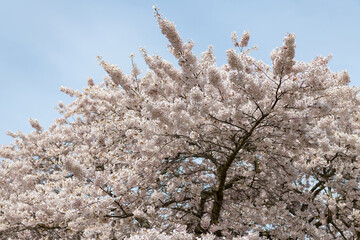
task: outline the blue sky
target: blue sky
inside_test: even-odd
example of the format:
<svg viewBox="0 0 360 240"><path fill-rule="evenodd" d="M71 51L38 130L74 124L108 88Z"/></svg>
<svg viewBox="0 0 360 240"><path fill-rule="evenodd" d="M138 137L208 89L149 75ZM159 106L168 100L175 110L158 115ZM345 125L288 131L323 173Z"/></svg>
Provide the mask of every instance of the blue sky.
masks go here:
<svg viewBox="0 0 360 240"><path fill-rule="evenodd" d="M162 55L166 59L174 61L173 57L166 50L167 41L160 33L153 15L152 5L157 4L163 14L169 19L175 22L184 40L191 39L196 43L195 50L199 54L210 45L214 47L219 66L225 62L225 50L232 47L230 36L232 31L236 31L240 34L247 29L251 36L249 45L259 45L259 50L252 55L269 63L269 55L272 49L282 44L283 36L289 32L297 34L296 60L308 61L319 55L334 54L330 66L333 71L348 70L351 76L351 85L360 86L360 1L356 0L313 0L305 1L256 0L252 1L240 0L184 0L180 1L160 0L101 0L31 0L0 0L0 144L7 144L12 140L4 133L8 130L13 131L20 130L27 133L32 130L28 122L28 118L37 118L44 127L48 127L58 115L54 108L60 99L66 103L72 100L58 90L61 85L81 90L86 84L87 77L92 76L96 82L101 82L105 73L98 65L95 56L100 55L107 61L117 64L126 72L130 71L129 53L137 53L138 47L146 47L150 53ZM146 68L138 53L136 61L144 72Z"/></svg>

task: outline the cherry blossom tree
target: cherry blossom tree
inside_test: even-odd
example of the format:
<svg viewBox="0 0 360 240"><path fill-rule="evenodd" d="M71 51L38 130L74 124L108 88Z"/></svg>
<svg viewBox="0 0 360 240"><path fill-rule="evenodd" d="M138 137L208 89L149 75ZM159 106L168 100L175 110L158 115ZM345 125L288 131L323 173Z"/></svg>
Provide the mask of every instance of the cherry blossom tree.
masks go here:
<svg viewBox="0 0 360 240"><path fill-rule="evenodd" d="M244 32L240 40L233 32L234 49L226 50L227 63L217 67L212 46L198 57L192 50L194 42L183 42L174 24L162 16L155 7L155 16L161 31L170 42L169 50L178 61L178 67L156 55L149 55L145 48L140 51L149 69L143 76L133 60L131 75L124 74L117 66L106 62L99 56L99 63L109 75L98 85L90 78L82 92L62 86L61 91L73 97L74 101L67 105L59 103L58 110L62 115L45 131L35 119L29 120L34 132L28 133L7 133L15 139L12 144L1 147L0 190L0 239L9 239L221 239L360 239L360 195L359 182L360 124L358 88L349 86L350 78L347 72L334 73L326 66L331 57L317 57L308 63L295 60L295 34L286 35L282 46L271 52L271 66L250 56L254 48L247 48L250 33Z"/></svg>

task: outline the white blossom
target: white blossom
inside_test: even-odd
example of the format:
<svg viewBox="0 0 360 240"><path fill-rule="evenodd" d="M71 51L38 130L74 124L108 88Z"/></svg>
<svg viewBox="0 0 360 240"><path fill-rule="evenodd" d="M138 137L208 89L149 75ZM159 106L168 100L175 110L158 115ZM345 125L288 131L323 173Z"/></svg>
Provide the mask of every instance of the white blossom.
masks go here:
<svg viewBox="0 0 360 240"><path fill-rule="evenodd" d="M240 41L240 42L239 46L242 47L246 47L248 44L249 38L250 40L250 35L248 31L244 31L244 32Z"/></svg>
<svg viewBox="0 0 360 240"><path fill-rule="evenodd" d="M29 121L32 127L38 131L39 131L39 132L43 130L43 129L39 123L39 121L35 119L30 119Z"/></svg>

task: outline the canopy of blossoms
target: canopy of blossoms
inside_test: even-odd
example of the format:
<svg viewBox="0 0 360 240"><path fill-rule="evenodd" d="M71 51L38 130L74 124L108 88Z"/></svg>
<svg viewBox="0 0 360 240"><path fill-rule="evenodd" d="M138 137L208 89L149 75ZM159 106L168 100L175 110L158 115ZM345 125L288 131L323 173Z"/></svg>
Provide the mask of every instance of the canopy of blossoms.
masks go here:
<svg viewBox="0 0 360 240"><path fill-rule="evenodd" d="M349 86L350 78L347 72L333 73L327 66L330 57L317 57L308 63L295 60L295 34L286 35L282 46L271 52L271 67L251 56L252 48L247 48L250 33L245 32L239 41L235 32L232 36L235 48L226 51L227 63L217 67L212 46L198 57L192 50L194 42L183 42L174 24L159 14L155 7L155 16L161 31L170 42L169 50L178 61L178 67L156 55L149 55L145 49L140 50L149 70L142 75L134 62L131 74L125 74L116 66L99 59L100 64L108 74L103 83L97 84L91 79L82 91L62 87L61 91L73 97L74 101L67 105L59 103L58 110L62 115L45 131L37 120L30 119L34 131L28 134L17 132L8 134L15 138L13 144L0 147L0 239L25 239L195 239L356 239L360 238L360 211L359 174L360 133L358 88Z"/></svg>

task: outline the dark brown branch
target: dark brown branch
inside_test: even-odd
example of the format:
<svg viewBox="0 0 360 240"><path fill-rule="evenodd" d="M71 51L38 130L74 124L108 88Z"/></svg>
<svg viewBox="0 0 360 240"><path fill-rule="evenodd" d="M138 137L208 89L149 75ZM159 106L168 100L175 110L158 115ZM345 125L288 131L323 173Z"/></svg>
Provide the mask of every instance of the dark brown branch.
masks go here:
<svg viewBox="0 0 360 240"><path fill-rule="evenodd" d="M210 218L211 218L211 224L218 224L224 196L225 183L228 169L229 169L234 160L235 160L238 153L246 144L249 138L250 138L257 127L269 114L268 113L263 115L255 122L255 123L252 127L244 136L240 138L240 140L235 149L224 164L218 167L218 185L215 191L214 192L214 200Z"/></svg>

